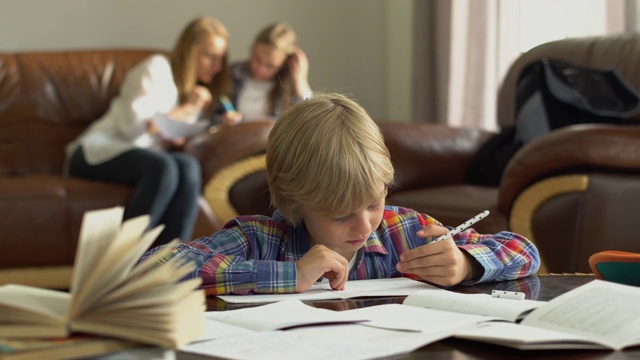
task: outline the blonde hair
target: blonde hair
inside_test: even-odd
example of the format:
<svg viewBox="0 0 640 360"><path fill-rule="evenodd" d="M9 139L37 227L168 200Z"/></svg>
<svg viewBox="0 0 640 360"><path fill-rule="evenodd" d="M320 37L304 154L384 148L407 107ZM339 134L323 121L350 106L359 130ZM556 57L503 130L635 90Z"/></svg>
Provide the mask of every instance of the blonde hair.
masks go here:
<svg viewBox="0 0 640 360"><path fill-rule="evenodd" d="M269 136L266 159L270 194L272 205L279 210L288 221L295 224L301 219L301 206L308 206L332 214L349 214L366 202L382 198L386 195L387 188L392 184L394 171L388 150L384 143L382 134L379 128L362 107L346 97L338 94L316 94L311 98L294 105L284 112L274 126ZM381 194L380 185L384 185L384 190Z"/></svg>
<svg viewBox="0 0 640 360"><path fill-rule="evenodd" d="M197 67L198 45L207 40L213 35L221 37L228 42L228 33L225 27L222 23L215 19L207 17L201 17L193 20L185 27L178 39L171 54L171 61L174 80L178 90L179 98L181 103L185 101L188 96L197 84ZM215 76L211 84L207 84L215 102L222 94L229 94L231 85L229 70L228 56L226 52L222 60L222 68L219 73Z"/></svg>
<svg viewBox="0 0 640 360"><path fill-rule="evenodd" d="M296 35L292 27L285 23L276 23L268 26L261 30L254 40L252 47L254 50L257 44L264 44L272 51L280 51L288 56L294 53L297 48ZM275 115L276 102L282 96L282 109L284 110L292 104L294 95L293 94L294 88L293 79L285 62L276 76L276 83L282 86L274 86L268 95L269 105L268 113Z"/></svg>

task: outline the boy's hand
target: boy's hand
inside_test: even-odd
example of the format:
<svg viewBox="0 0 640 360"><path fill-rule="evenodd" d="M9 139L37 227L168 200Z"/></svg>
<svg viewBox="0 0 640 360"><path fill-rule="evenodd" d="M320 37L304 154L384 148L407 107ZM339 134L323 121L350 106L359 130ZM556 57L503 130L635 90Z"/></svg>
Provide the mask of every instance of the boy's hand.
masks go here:
<svg viewBox="0 0 640 360"><path fill-rule="evenodd" d="M424 245L406 252L401 255L400 260L396 267L400 272L408 274L414 274L428 282L443 286L451 286L456 285L465 280L471 280L474 276L474 266L480 266L474 258L464 251L458 248L453 239L449 238L442 241ZM417 236L436 238L448 232L447 228L435 225L430 225L417 232Z"/></svg>
<svg viewBox="0 0 640 360"><path fill-rule="evenodd" d="M319 278L323 277L328 279L332 289L337 290L343 290L348 277L348 261L342 256L336 252L322 245L315 245L296 263L297 277L297 283L296 292L303 292L310 288Z"/></svg>

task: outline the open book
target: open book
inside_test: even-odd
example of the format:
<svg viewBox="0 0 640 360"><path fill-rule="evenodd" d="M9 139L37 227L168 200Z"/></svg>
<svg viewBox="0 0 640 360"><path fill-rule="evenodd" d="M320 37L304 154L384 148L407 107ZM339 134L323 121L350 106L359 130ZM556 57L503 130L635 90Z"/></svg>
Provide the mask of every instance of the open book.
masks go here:
<svg viewBox="0 0 640 360"><path fill-rule="evenodd" d="M68 336L72 333L86 333L125 339L170 348L174 348L196 339L204 329L203 312L206 308L204 292L197 289L201 282L199 278L181 281L193 269L193 265L186 263L179 257L161 262L173 246L168 246L146 261L137 263L141 256L163 229L162 225L147 231L150 216L142 216L122 222L123 207L115 207L109 209L90 211L84 214L75 261L70 292L66 292L13 284L0 286L0 337L25 338L51 338Z"/></svg>
<svg viewBox="0 0 640 360"><path fill-rule="evenodd" d="M50 360L61 359L81 358L101 355L135 347L141 347L140 343L124 340L105 337L80 334L75 334L64 338L38 339L6 338L0 338L0 359L5 360L37 360L46 359Z"/></svg>
<svg viewBox="0 0 640 360"><path fill-rule="evenodd" d="M455 333L456 337L501 345L525 350L534 349L608 349L617 350L640 345L640 307L637 303L640 299L640 288L598 280L594 280L559 296L528 314L520 324L508 323L486 323Z"/></svg>
<svg viewBox="0 0 640 360"><path fill-rule="evenodd" d="M531 300L516 300L501 298L495 298L487 294L470 294L458 293L435 288L420 291L410 294L403 302L404 305L408 305L431 309L460 313L486 316L511 322L515 322L522 319L533 310L547 303L546 302Z"/></svg>

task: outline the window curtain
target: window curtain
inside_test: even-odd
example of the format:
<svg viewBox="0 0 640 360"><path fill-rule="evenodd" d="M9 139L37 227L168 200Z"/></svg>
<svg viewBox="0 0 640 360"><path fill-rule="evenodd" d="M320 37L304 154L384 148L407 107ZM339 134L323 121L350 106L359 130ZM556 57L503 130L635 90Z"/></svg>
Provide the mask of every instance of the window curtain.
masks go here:
<svg viewBox="0 0 640 360"><path fill-rule="evenodd" d="M420 122L447 124L454 127L471 127L497 131L496 114L496 97L501 80L511 63L519 56L527 42L544 42L568 36L582 36L635 31L636 0L430 0L426 1L416 0L414 4L414 72L412 108L412 117ZM552 9L566 24L561 24L563 34L547 35L547 39L541 39L539 28L545 26L545 15L549 14L548 9ZM525 28L526 23L533 24L529 29ZM600 25L594 27L594 21Z"/></svg>

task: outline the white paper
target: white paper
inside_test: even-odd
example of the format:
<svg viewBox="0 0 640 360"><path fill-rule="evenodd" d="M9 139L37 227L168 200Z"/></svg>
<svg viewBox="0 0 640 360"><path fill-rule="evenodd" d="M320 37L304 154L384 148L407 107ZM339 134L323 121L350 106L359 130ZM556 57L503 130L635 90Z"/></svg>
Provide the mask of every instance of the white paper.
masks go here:
<svg viewBox="0 0 640 360"><path fill-rule="evenodd" d="M344 311L342 312L352 313L355 318L364 318L370 321L364 322L360 325L407 331L430 332L439 333L447 329L458 329L470 325L497 319L496 317L491 317L479 315L459 313L455 313L433 309L421 308L399 304L385 304Z"/></svg>
<svg viewBox="0 0 640 360"><path fill-rule="evenodd" d="M290 299L267 305L235 310L206 312L206 318L256 331L262 331L283 329L297 326L319 324L356 322L367 321L368 317L347 311L335 311L306 305L297 299Z"/></svg>
<svg viewBox="0 0 640 360"><path fill-rule="evenodd" d="M455 332L491 319L483 316L456 313L420 308L398 304L381 305L345 311L355 313L363 317L367 317L371 321L356 324L317 326L296 328L286 331L302 334L316 338L324 338L328 344L340 339L346 339L371 346L380 346L396 353L408 353L424 346L452 336Z"/></svg>
<svg viewBox="0 0 640 360"><path fill-rule="evenodd" d="M411 294L404 300L403 304L426 308L436 309L454 312L490 316L496 317L513 322L521 318L532 310L546 304L546 302L530 300L518 300L499 298L495 298L487 294L467 294L439 290L424 290Z"/></svg>
<svg viewBox="0 0 640 360"><path fill-rule="evenodd" d="M207 315L213 312L205 312L205 329L203 334L196 340L193 342L198 342L211 340L218 339L231 336L235 336L248 334L254 332L254 331L241 327L229 324L211 319Z"/></svg>
<svg viewBox="0 0 640 360"><path fill-rule="evenodd" d="M194 123L190 123L173 119L161 113L156 113L151 118L151 119L157 127L163 137L170 139L189 137L203 132L209 125L209 121L203 120Z"/></svg>
<svg viewBox="0 0 640 360"><path fill-rule="evenodd" d="M185 352L230 359L291 360L303 359L308 360L345 360L372 359L389 357L401 353L391 348L375 344L361 343L348 338L336 339L329 339L301 334L289 331L267 331L190 344L180 349Z"/></svg>
<svg viewBox="0 0 640 360"><path fill-rule="evenodd" d="M339 291L332 290L328 282L322 282L314 284L311 288L303 293L279 294L230 295L220 295L219 298L229 303L264 303L275 302L288 299L296 299L304 301L321 300L342 299L371 296L405 296L420 290L430 289L434 289L438 291L446 291L425 283L407 278L401 277L399 278L376 279L366 280L356 280L348 281L345 286L345 290Z"/></svg>

